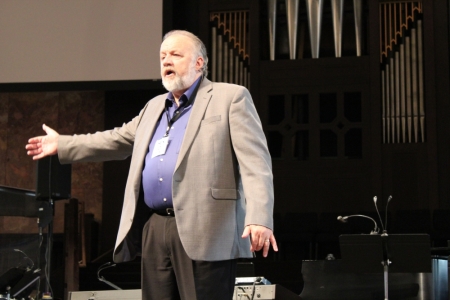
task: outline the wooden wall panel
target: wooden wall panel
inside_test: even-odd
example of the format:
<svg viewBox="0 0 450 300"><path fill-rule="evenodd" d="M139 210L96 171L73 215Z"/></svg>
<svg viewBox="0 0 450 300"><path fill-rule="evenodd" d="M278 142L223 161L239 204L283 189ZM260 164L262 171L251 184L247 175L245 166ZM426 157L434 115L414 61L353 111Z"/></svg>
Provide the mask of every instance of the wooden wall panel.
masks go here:
<svg viewBox="0 0 450 300"><path fill-rule="evenodd" d="M104 92L86 91L80 92L74 91L72 92L37 92L15 93L0 93L0 185L31 190L35 190L36 162L26 155L25 145L29 137L45 134L40 126L44 123L63 134L84 133L102 130L104 126ZM97 221L101 222L102 199L103 189L102 185L103 175L103 165L99 163L74 164L72 171L72 196L86 203L86 212L94 214ZM36 220L31 218L13 217L0 217L0 233L26 233L37 232ZM63 201L56 201L55 212L55 222L54 229L55 233L63 232Z"/></svg>

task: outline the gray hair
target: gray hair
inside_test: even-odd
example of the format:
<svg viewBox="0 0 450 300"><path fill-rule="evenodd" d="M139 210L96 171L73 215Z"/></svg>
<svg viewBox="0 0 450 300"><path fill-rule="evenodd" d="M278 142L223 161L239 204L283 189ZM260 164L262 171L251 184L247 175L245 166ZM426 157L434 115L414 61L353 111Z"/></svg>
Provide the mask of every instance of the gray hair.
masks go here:
<svg viewBox="0 0 450 300"><path fill-rule="evenodd" d="M163 40L163 41L167 39L167 38L171 36L178 35L185 36L191 39L193 42L197 52L196 55L202 57L204 62L202 67L201 70L203 74L204 77L206 77L208 73L208 65L207 67L208 61L207 51L203 42L195 35L190 32L183 30L172 30L164 35Z"/></svg>

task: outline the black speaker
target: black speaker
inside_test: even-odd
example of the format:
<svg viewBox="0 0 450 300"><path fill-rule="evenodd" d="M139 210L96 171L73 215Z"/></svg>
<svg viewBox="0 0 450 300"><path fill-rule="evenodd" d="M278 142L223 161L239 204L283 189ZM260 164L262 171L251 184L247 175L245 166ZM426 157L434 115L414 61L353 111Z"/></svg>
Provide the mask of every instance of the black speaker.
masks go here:
<svg viewBox="0 0 450 300"><path fill-rule="evenodd" d="M64 165L60 164L58 157L55 155L53 156L48 156L37 161L36 182L36 200L44 201L49 199L56 200L71 199L71 164Z"/></svg>

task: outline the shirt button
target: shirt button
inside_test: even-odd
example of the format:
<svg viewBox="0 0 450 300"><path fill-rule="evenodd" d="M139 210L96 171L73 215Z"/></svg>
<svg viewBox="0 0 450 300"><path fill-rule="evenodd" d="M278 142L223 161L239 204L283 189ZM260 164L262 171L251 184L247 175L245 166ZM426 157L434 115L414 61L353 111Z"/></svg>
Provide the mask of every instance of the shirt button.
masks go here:
<svg viewBox="0 0 450 300"><path fill-rule="evenodd" d="M163 161L163 158L161 158L160 161Z"/></svg>
<svg viewBox="0 0 450 300"><path fill-rule="evenodd" d="M174 126L172 126L171 129L174 129Z"/></svg>
<svg viewBox="0 0 450 300"><path fill-rule="evenodd" d="M168 200L165 198L163 198L163 201L166 202Z"/></svg>
<svg viewBox="0 0 450 300"><path fill-rule="evenodd" d="M163 181L163 178L159 178L159 181Z"/></svg>

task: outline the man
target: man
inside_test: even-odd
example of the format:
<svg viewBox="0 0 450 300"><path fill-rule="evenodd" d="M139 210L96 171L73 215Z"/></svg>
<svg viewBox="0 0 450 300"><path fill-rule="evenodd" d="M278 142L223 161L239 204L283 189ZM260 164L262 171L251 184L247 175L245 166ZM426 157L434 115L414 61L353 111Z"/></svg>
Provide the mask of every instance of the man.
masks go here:
<svg viewBox="0 0 450 300"><path fill-rule="evenodd" d="M27 154L37 159L57 153L62 164L80 161L101 161L125 158L132 155L119 230L114 253L114 261L119 262L133 260L137 254L142 256L142 285L143 299L230 300L233 295L237 258L252 258L252 252L262 250L265 257L271 246L278 251L273 231L273 187L270 156L259 118L248 91L240 86L222 83L213 83L206 79L208 58L204 44L194 35L185 31L172 31L165 35L160 50L161 73L163 85L170 93L154 97L133 120L114 130L85 135L63 136L43 124L46 136L32 138L26 146Z"/></svg>

